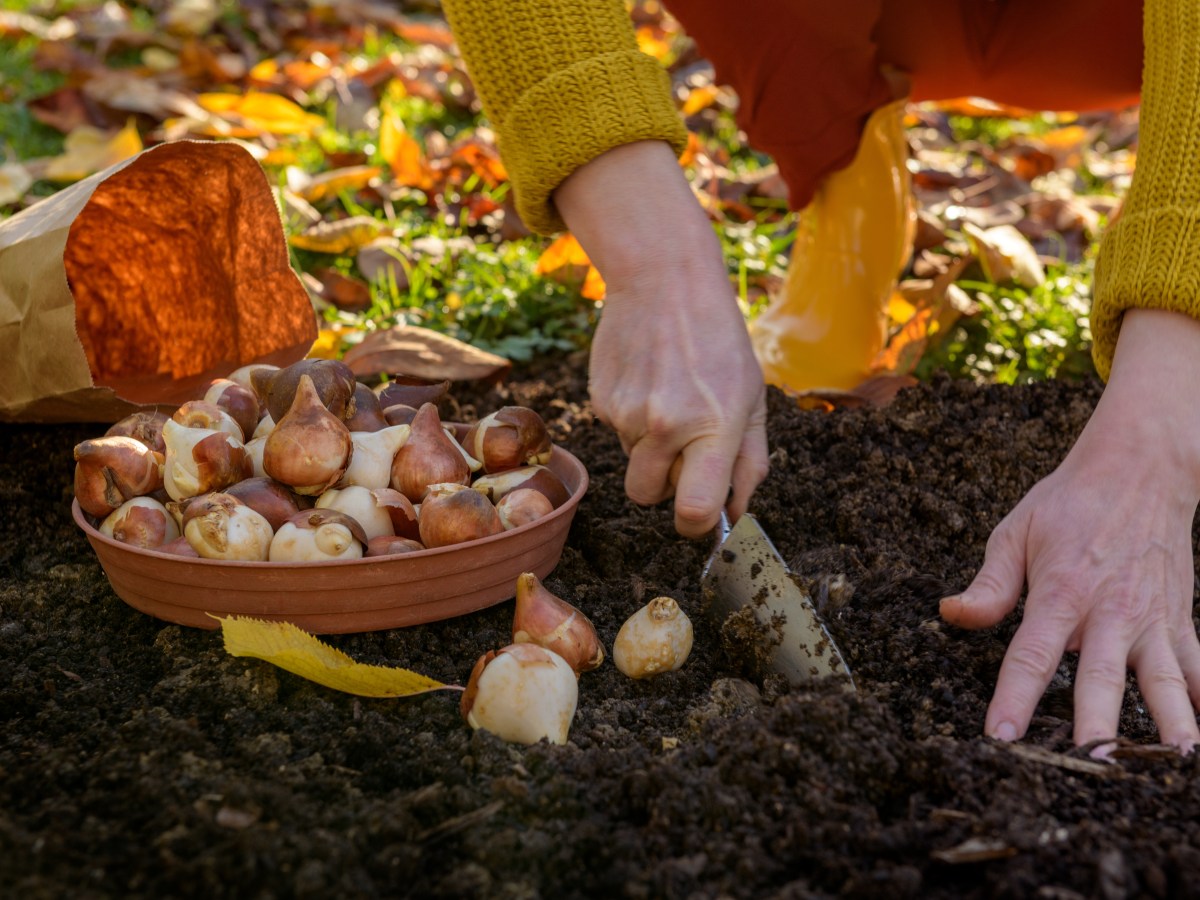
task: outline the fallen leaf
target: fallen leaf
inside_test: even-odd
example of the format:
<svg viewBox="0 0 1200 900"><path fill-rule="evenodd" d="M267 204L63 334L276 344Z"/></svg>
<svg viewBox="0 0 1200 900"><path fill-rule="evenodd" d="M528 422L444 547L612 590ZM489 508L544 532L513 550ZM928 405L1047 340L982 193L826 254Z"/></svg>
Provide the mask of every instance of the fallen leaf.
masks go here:
<svg viewBox="0 0 1200 900"><path fill-rule="evenodd" d="M1015 283L1027 288L1036 287L1045 281L1045 272L1036 251L1027 239L1013 225L1004 225L984 230L969 223L963 223L962 230L984 270L985 275L993 284Z"/></svg>
<svg viewBox="0 0 1200 900"><path fill-rule="evenodd" d="M309 203L317 203L334 198L342 191L355 191L367 186L381 175L382 169L377 166L367 166L363 165L336 169L306 179L306 183L295 187L293 191Z"/></svg>
<svg viewBox="0 0 1200 900"><path fill-rule="evenodd" d="M379 152L391 169L394 177L399 184L423 190L429 190L434 183L432 174L419 143L409 134L398 115L388 109L381 119L379 138Z"/></svg>
<svg viewBox="0 0 1200 900"><path fill-rule="evenodd" d="M49 180L63 182L78 181L94 173L138 154L144 149L141 138L134 124L131 122L116 134L108 134L90 126L80 126L66 136L63 154L50 160L44 172L44 177Z"/></svg>
<svg viewBox="0 0 1200 900"><path fill-rule="evenodd" d="M347 312L360 312L367 309L371 303L370 287L361 280L327 267L318 270L314 273L321 284L321 298L341 310Z"/></svg>
<svg viewBox="0 0 1200 900"><path fill-rule="evenodd" d="M359 379L381 374L403 374L437 380L498 382L511 370L511 361L440 333L419 326L403 325L369 334L356 346L347 351L343 359Z"/></svg>
<svg viewBox="0 0 1200 900"><path fill-rule="evenodd" d="M243 94L225 93L207 93L199 95L197 102L206 111L220 116L234 127L233 136L245 137L263 134L300 135L308 137L324 126L324 118L307 112L302 107L284 97L274 94L251 90Z"/></svg>
<svg viewBox="0 0 1200 900"><path fill-rule="evenodd" d="M566 267L587 267L591 265L590 260L586 253L573 235L566 233L553 240L549 246L542 252L535 266L535 273L541 275L547 275Z"/></svg>
<svg viewBox="0 0 1200 900"><path fill-rule="evenodd" d="M0 165L0 206L8 206L20 202L34 182L26 167L19 162L10 162Z"/></svg>
<svg viewBox="0 0 1200 900"><path fill-rule="evenodd" d="M356 265L361 273L368 282L394 282L396 289L402 291L407 290L409 283L408 269L405 262L407 258L402 242L396 237L384 237L371 242L358 250L356 257Z"/></svg>
<svg viewBox="0 0 1200 900"><path fill-rule="evenodd" d="M220 623L226 651L232 656L257 658L329 688L361 696L390 698L414 695L436 690L460 690L459 686L447 685L406 669L358 663L350 657L289 622L231 616L217 619Z"/></svg>
<svg viewBox="0 0 1200 900"><path fill-rule="evenodd" d="M386 225L368 216L354 216L332 222L323 222L290 237L289 242L292 246L308 251L336 254L351 252L370 243L389 230Z"/></svg>

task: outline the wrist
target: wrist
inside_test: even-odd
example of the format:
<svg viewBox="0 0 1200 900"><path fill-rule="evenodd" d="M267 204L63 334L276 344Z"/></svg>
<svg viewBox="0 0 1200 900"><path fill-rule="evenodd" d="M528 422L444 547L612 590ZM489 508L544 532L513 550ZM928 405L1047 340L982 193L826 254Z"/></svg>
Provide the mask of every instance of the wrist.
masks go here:
<svg viewBox="0 0 1200 900"><path fill-rule="evenodd" d="M1183 314L1165 310L1131 309L1124 314L1109 379L1097 410L1123 424L1124 433L1143 450L1164 453L1168 463L1189 476L1190 483L1200 491L1200 405L1195 394L1196 385L1200 383L1200 322Z"/></svg>
<svg viewBox="0 0 1200 900"><path fill-rule="evenodd" d="M578 169L557 190L554 198L560 214L609 286L610 293L621 295L622 287L697 268L726 277L719 244L708 218L694 196L669 144L655 141L645 141L615 147Z"/></svg>

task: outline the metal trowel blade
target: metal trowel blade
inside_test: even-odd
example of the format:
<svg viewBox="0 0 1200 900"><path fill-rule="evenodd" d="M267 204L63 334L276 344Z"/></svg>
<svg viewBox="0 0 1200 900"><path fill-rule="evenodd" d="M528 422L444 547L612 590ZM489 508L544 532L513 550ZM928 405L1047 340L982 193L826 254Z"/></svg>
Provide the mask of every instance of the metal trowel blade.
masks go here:
<svg viewBox="0 0 1200 900"><path fill-rule="evenodd" d="M711 605L710 610L718 623L724 622L729 615L744 608L752 610L770 645L768 649L770 670L783 674L793 685L830 675L844 676L848 689L855 690L846 662L820 618L810 597L794 581L784 561L756 519L751 514L743 514L731 528L722 512L717 544L705 567L702 583Z"/></svg>

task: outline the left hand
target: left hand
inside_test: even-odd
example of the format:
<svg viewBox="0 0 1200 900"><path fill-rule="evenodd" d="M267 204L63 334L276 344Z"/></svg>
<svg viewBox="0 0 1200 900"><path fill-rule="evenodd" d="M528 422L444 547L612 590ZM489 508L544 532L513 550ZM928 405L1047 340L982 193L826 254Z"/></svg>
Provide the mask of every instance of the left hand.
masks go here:
<svg viewBox="0 0 1200 900"><path fill-rule="evenodd" d="M1078 745L1117 736L1127 669L1131 667L1163 741L1188 751L1200 741L1195 712L1200 706L1200 647L1192 617L1194 574L1191 534L1200 491L1200 321L1160 310L1130 310L1125 316L1109 382L1087 425L1061 466L1033 488L990 535L983 566L965 592L942 600L941 615L949 622L969 629L993 626L1015 608L1025 583L1029 584L1023 619L1008 648L985 720L985 734L1004 740L1021 738L1065 651L1077 651L1074 739Z"/></svg>

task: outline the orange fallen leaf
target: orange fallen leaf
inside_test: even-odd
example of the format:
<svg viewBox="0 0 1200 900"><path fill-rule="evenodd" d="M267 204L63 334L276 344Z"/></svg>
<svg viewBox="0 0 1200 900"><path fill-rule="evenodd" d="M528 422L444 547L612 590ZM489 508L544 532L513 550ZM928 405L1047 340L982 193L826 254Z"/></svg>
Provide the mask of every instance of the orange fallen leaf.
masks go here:
<svg viewBox="0 0 1200 900"><path fill-rule="evenodd" d="M593 266L589 266L581 291L582 296L598 303L604 300L606 295L606 284L597 269Z"/></svg>
<svg viewBox="0 0 1200 900"><path fill-rule="evenodd" d="M716 86L709 84L695 89L690 92L682 107L682 115L691 116L713 105L717 100L719 93Z"/></svg>
<svg viewBox="0 0 1200 900"><path fill-rule="evenodd" d="M543 251L535 266L535 274L546 275L568 266L590 266L590 260L586 253L573 235L566 233L557 238Z"/></svg>
<svg viewBox="0 0 1200 900"><path fill-rule="evenodd" d="M382 117L379 136L379 152L391 169L397 182L404 186L427 190L433 186L434 181L432 173L419 143L408 132L400 118L393 110L387 109Z"/></svg>

